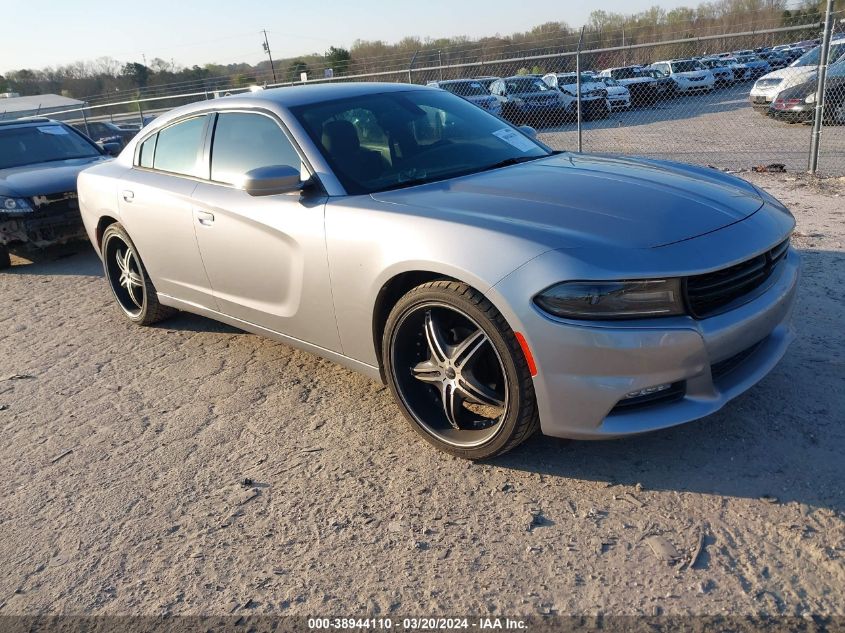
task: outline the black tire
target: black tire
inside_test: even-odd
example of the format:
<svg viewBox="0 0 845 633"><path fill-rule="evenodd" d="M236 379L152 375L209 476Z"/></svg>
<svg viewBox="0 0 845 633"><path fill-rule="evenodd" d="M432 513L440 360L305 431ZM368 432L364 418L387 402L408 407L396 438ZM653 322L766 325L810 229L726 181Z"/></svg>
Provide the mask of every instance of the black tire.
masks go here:
<svg viewBox="0 0 845 633"><path fill-rule="evenodd" d="M525 441L540 428L531 373L519 342L504 318L482 294L463 283L441 280L427 283L410 290L394 306L387 320L382 341L382 360L389 388L401 410L412 426L423 438L442 451L464 458L476 460L503 454ZM500 416L482 421L490 425L480 428L479 414L459 395L458 406L450 419L441 386L451 378L454 384L460 384L467 367L459 367L457 380L454 371L435 369L442 374L442 382L420 379L420 365L430 364L430 345L426 346L429 322L433 322L432 310L453 319L451 328L441 332L456 339L444 342L449 350L457 350L473 336L481 336L481 341L468 353L481 368L470 368L468 372L477 373L472 382L503 394ZM464 318L474 333L465 338L459 336L457 322ZM451 423L460 416L473 418L469 429ZM415 334L421 316L426 329ZM495 368L486 377L488 381L481 377L489 367ZM460 352L453 358L457 368ZM489 381L489 375L499 376L497 380ZM455 391L460 389L452 386L453 404Z"/></svg>
<svg viewBox="0 0 845 633"><path fill-rule="evenodd" d="M151 325L173 315L177 310L159 303L156 290L147 273L136 247L123 227L118 223L112 223L104 232L101 244L101 252L106 279L121 313L137 325ZM121 264L118 259L124 263L132 281L126 281L124 287Z"/></svg>
<svg viewBox="0 0 845 633"><path fill-rule="evenodd" d="M11 262L9 250L4 246L0 245L0 270L6 269L11 267Z"/></svg>

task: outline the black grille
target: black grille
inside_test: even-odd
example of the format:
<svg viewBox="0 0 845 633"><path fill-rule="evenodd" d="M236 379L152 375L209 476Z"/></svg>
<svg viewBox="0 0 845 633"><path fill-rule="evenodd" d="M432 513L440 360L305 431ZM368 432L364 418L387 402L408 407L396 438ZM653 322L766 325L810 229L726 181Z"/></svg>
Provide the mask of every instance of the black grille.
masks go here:
<svg viewBox="0 0 845 633"><path fill-rule="evenodd" d="M618 402L611 412L612 413L620 412L674 402L683 398L686 392L686 381L681 381L672 384L670 388L659 392L625 399Z"/></svg>
<svg viewBox="0 0 845 633"><path fill-rule="evenodd" d="M710 273L689 277L686 281L686 300L691 315L697 318L704 318L718 313L722 308L757 288L765 282L786 255L789 245L789 238L769 251L734 266Z"/></svg>
<svg viewBox="0 0 845 633"><path fill-rule="evenodd" d="M751 346L728 358L711 365L711 375L714 380L724 376L740 365L760 347L761 341Z"/></svg>

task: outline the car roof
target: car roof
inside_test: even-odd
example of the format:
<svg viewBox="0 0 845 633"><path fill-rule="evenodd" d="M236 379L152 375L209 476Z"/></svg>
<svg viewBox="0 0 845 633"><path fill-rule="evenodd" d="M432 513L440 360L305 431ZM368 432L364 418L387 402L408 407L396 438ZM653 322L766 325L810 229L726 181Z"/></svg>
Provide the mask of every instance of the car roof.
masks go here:
<svg viewBox="0 0 845 633"><path fill-rule="evenodd" d="M59 123L61 122L50 119L41 117L43 118L22 119L5 121L0 121L0 127L22 127L46 123Z"/></svg>
<svg viewBox="0 0 845 633"><path fill-rule="evenodd" d="M415 84L369 82L358 83L327 83L284 87L263 90L251 93L231 95L219 98L221 102L231 103L235 102L252 104L264 102L272 102L287 108L313 104L338 99L351 98L371 94L407 92L413 90L426 90L431 88Z"/></svg>

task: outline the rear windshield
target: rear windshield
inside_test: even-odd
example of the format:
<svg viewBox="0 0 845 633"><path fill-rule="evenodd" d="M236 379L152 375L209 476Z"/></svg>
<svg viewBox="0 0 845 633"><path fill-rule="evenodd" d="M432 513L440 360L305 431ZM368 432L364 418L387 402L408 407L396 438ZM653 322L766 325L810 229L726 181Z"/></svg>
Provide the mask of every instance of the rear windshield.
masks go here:
<svg viewBox="0 0 845 633"><path fill-rule="evenodd" d="M54 123L22 127L0 128L0 169L63 160L101 156L98 148L70 128Z"/></svg>
<svg viewBox="0 0 845 633"><path fill-rule="evenodd" d="M819 64L821 55L821 45L804 54L791 65L795 67L806 66L816 66ZM836 60L845 53L845 41L841 41L836 43L831 43L828 60Z"/></svg>
<svg viewBox="0 0 845 633"><path fill-rule="evenodd" d="M640 69L631 67L624 68L616 69L611 71L611 77L615 79L622 79L639 78L644 76Z"/></svg>

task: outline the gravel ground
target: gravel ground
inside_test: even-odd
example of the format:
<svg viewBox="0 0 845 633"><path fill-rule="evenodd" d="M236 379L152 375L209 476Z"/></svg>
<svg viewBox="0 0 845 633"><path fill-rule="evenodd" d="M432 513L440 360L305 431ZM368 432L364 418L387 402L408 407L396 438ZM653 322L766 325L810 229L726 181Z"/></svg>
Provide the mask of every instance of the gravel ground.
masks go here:
<svg viewBox="0 0 845 633"><path fill-rule="evenodd" d="M686 426L633 439L599 443L565 442L538 436L506 457L478 465L440 454L421 442L400 415L384 387L313 356L194 316L181 316L144 330L128 324L113 306L95 255L84 245L31 263L18 258L0 277L0 614L258 614L333 615L734 614L845 615L845 467L845 337L842 332L844 299L845 182L812 182L801 176L748 176L791 205L799 222L795 242L805 256L805 270L797 313L798 339L773 374L718 414ZM683 560L671 566L652 549L669 542Z"/></svg>

